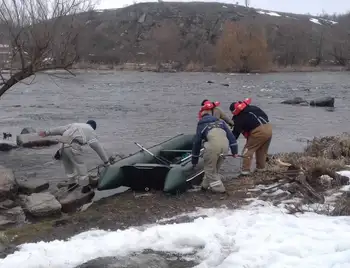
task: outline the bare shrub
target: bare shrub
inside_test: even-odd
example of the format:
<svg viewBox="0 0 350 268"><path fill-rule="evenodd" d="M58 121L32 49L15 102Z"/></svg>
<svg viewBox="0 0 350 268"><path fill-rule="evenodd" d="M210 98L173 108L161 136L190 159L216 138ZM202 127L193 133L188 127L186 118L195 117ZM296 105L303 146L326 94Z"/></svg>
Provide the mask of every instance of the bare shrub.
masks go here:
<svg viewBox="0 0 350 268"><path fill-rule="evenodd" d="M314 157L320 157L332 159L350 158L350 134L344 132L342 135L327 137L316 137L312 140L308 142L305 152L308 155Z"/></svg>
<svg viewBox="0 0 350 268"><path fill-rule="evenodd" d="M0 0L0 24L6 25L6 32L8 35L9 50L10 54L5 65L0 71L0 96L17 83L41 71L56 69L68 69L78 58L77 47L78 49L78 36L82 26L76 18L77 13L91 9L93 5L90 0L68 0L64 1L58 0ZM3 71L4 67L10 71L9 75L5 78Z"/></svg>
<svg viewBox="0 0 350 268"><path fill-rule="evenodd" d="M219 71L234 72L239 72L248 73L252 71L263 71L268 68L270 60L266 40L261 30L251 25L249 26L245 26L241 24L232 22L226 22L221 36L217 43L217 67Z"/></svg>
<svg viewBox="0 0 350 268"><path fill-rule="evenodd" d="M180 31L178 27L174 22L170 20L166 20L159 25L152 29L151 37L155 41L155 45L153 48L153 54L156 62L158 63L162 62L177 61L178 59L178 52L180 48L181 43L180 38Z"/></svg>

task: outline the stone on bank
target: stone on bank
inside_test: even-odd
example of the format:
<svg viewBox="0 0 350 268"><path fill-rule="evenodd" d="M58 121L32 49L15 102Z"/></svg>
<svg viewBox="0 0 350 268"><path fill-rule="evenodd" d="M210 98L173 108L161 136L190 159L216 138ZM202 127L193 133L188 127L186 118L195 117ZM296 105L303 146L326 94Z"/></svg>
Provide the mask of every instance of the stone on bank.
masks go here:
<svg viewBox="0 0 350 268"><path fill-rule="evenodd" d="M42 192L49 189L49 183L47 182L34 179L30 179L22 178L24 179L19 179L17 180L18 188L19 192L30 195L29 194Z"/></svg>
<svg viewBox="0 0 350 268"><path fill-rule="evenodd" d="M14 196L17 190L17 187L14 174L12 170L11 169L0 166L0 202L10 198Z"/></svg>
<svg viewBox="0 0 350 268"><path fill-rule="evenodd" d="M61 213L61 209L62 207L60 203L58 201L52 194L48 193L34 193L29 196L25 196L23 199L23 205L25 210L30 214L35 217L40 217L56 215Z"/></svg>

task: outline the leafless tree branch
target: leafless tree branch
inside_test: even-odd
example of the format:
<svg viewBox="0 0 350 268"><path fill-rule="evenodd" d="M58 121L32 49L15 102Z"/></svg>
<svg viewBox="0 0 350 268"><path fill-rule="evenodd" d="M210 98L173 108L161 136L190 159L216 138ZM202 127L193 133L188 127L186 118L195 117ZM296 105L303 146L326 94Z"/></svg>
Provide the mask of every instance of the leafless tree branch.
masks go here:
<svg viewBox="0 0 350 268"><path fill-rule="evenodd" d="M0 0L0 25L5 25L7 32L7 39L4 45L8 47L9 52L8 56L4 62L0 62L0 71L7 69L10 77L0 76L0 97L14 85L31 76L38 72L56 69L62 69L67 71L72 74L68 69L78 60L78 38L80 30L82 26L79 22L78 13L90 10L94 7L95 0Z"/></svg>

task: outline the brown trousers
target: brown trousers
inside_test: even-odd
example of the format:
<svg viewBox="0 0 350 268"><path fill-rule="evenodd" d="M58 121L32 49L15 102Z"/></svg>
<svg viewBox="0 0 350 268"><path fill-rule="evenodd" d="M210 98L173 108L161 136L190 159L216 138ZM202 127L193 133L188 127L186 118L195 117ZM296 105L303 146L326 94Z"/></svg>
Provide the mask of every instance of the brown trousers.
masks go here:
<svg viewBox="0 0 350 268"><path fill-rule="evenodd" d="M252 160L255 152L256 156L256 165L257 169L264 169L266 164L266 160L268 152L272 137L272 126L269 122L268 124L261 125L253 130L250 134L247 141L246 145L245 145L243 154L244 158L243 157L242 171L250 171Z"/></svg>

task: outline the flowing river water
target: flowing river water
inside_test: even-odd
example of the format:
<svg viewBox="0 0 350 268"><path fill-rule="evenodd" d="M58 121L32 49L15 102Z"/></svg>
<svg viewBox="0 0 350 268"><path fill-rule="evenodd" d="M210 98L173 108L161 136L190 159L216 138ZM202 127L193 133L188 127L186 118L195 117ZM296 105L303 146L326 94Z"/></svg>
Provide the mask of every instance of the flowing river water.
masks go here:
<svg viewBox="0 0 350 268"><path fill-rule="evenodd" d="M250 74L180 73L115 72L81 71L74 77L67 74L39 74L31 84L20 83L1 98L0 131L12 133L14 142L23 127L32 127L38 130L76 122L84 122L90 119L96 120L98 125L97 132L102 143L109 153L121 153L127 155L138 150L134 143L136 141L147 147L155 144L181 133L193 133L196 127L199 105L204 98L220 101L223 108L229 114L228 107L231 102L252 96L252 102L267 111L274 128L273 139L270 152L301 151L305 145L305 140L317 136L333 135L348 131L349 127L350 78L348 73L294 73ZM7 152L0 152L0 164L12 168L17 176L33 177L56 182L65 177L62 165L52 160L52 155L57 149L53 147L38 149L20 149ZM297 96L308 100L326 96L336 97L335 104L336 108L332 111L324 108L284 105L280 101ZM87 164L89 168L99 165L100 159L89 149ZM242 136L239 140L240 147L245 144ZM224 86L220 84L225 82L230 86ZM207 83L208 79L215 83Z"/></svg>

